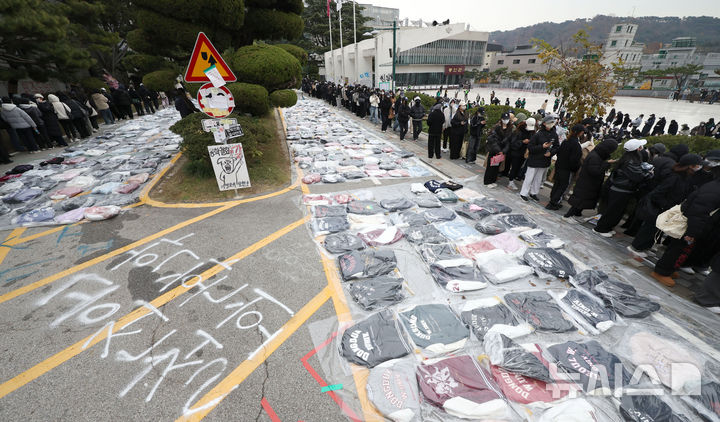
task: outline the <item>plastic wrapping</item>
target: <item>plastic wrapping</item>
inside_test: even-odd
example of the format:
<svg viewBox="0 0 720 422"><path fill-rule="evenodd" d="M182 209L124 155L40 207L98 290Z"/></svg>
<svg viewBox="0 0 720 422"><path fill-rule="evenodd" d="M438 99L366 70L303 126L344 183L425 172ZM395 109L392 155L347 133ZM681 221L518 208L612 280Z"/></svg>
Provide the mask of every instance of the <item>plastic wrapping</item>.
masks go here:
<svg viewBox="0 0 720 422"><path fill-rule="evenodd" d="M387 221L385 215L369 215L351 214L347 214L347 221L349 222L351 230L362 230L368 228L376 228L387 225Z"/></svg>
<svg viewBox="0 0 720 422"><path fill-rule="evenodd" d="M437 208L429 209L422 212L423 217L424 216L428 223L439 222L444 221L448 221L452 220L456 218L456 214L451 210L445 207L439 207Z"/></svg>
<svg viewBox="0 0 720 422"><path fill-rule="evenodd" d="M365 248L365 243L357 236L350 233L335 233L325 237L322 244L328 252L335 254L358 250Z"/></svg>
<svg viewBox="0 0 720 422"><path fill-rule="evenodd" d="M588 290L603 300L603 301L620 315L630 318L643 318L660 309L659 304L639 295L634 287L630 285L608 277L604 272L593 270L585 270L571 279L573 283Z"/></svg>
<svg viewBox="0 0 720 422"><path fill-rule="evenodd" d="M519 236L532 247L541 248L546 248L559 249L565 247L565 242L551 234L544 233L542 229L537 229L537 228L521 232Z"/></svg>
<svg viewBox="0 0 720 422"><path fill-rule="evenodd" d="M337 217L346 217L347 214L346 207L341 205L330 205L332 206L324 205L316 205L311 207L311 212L314 218Z"/></svg>
<svg viewBox="0 0 720 422"><path fill-rule="evenodd" d="M460 292L478 290L487 287L487 281L483 276L475 267L473 261L466 258L458 258L447 260L438 260L431 264L430 269L431 274L436 282L445 289L452 292Z"/></svg>
<svg viewBox="0 0 720 422"><path fill-rule="evenodd" d="M720 383L710 381L702 384L700 394L691 396L683 396L682 399L697 411L703 418L705 420L716 422L720 421Z"/></svg>
<svg viewBox="0 0 720 422"><path fill-rule="evenodd" d="M378 411L393 422L416 422L420 420L420 399L415 372L415 365L405 360L392 360L378 365L370 371L366 386L368 397Z"/></svg>
<svg viewBox="0 0 720 422"><path fill-rule="evenodd" d="M499 332L493 331L485 334L484 339L483 346L490 359L492 365L498 366L509 371L531 378L549 383L553 383L548 367L542 363L539 358L526 350L521 346L510 338Z"/></svg>
<svg viewBox="0 0 720 422"><path fill-rule="evenodd" d="M643 422L647 421L660 422L689 422L686 417L675 413L670 406L659 397L652 395L623 395L620 400L621 403L619 409L620 413L625 420L631 422Z"/></svg>
<svg viewBox="0 0 720 422"><path fill-rule="evenodd" d="M435 192L443 187L443 183L439 181L435 180L430 180L424 183L424 187L429 191L433 193L435 193Z"/></svg>
<svg viewBox="0 0 720 422"><path fill-rule="evenodd" d="M337 233L348 229L350 226L346 217L328 217L326 218L320 218L312 219L311 226L315 235L319 235L333 233Z"/></svg>
<svg viewBox="0 0 720 422"><path fill-rule="evenodd" d="M399 318L413 343L418 347L434 355L452 352L462 348L465 344L469 335L469 331L447 305L435 304L413 306L399 312Z"/></svg>
<svg viewBox="0 0 720 422"><path fill-rule="evenodd" d="M442 188L435 191L435 194L440 201L446 203L456 203L459 199L455 193L449 189L443 188Z"/></svg>
<svg viewBox="0 0 720 422"><path fill-rule="evenodd" d="M411 208L415 206L415 204L405 198L396 198L392 199L380 200L380 205L385 209L390 212L394 212Z"/></svg>
<svg viewBox="0 0 720 422"><path fill-rule="evenodd" d="M500 284L505 283L525 277L529 276L533 273L533 269L529 266L520 264L517 259L504 251L499 249L494 249L488 251L476 254L475 257L476 265L489 281L495 284Z"/></svg>
<svg viewBox="0 0 720 422"><path fill-rule="evenodd" d="M441 202L438 198L431 194L420 194L414 198L415 203L422 208L438 208L442 206Z"/></svg>
<svg viewBox="0 0 720 422"><path fill-rule="evenodd" d="M375 246L388 245L396 242L403 238L403 234L397 227L391 226L392 227L374 228L368 228L358 232L358 236L369 246Z"/></svg>
<svg viewBox="0 0 720 422"><path fill-rule="evenodd" d="M511 338L517 338L532 333L534 329L531 325L519 322L511 311L498 298L491 297L467 301L461 309L460 314L462 321L469 326L477 339L483 341L485 334L492 332L499 332Z"/></svg>
<svg viewBox="0 0 720 422"><path fill-rule="evenodd" d="M560 278L568 278L575 275L575 268L573 262L556 250L549 248L528 248L523 256L524 260L537 271L551 275Z"/></svg>
<svg viewBox="0 0 720 422"><path fill-rule="evenodd" d="M463 203L455 208L456 213L457 213L463 217L476 221L481 220L489 216L494 214L486 209L480 206L473 203Z"/></svg>
<svg viewBox="0 0 720 422"><path fill-rule="evenodd" d="M582 343L571 341L553 345L548 347L548 351L560 367L569 373L574 378L587 394L610 394L617 389L627 386L632 376L623 365L621 360L614 354L609 352L596 341L592 340Z"/></svg>
<svg viewBox="0 0 720 422"><path fill-rule="evenodd" d="M404 280L401 278L396 278L384 276L370 278L353 281L348 287L348 291L353 300L362 308L367 311L370 311L387 307L402 301L404 298L402 287Z"/></svg>
<svg viewBox="0 0 720 422"><path fill-rule="evenodd" d="M424 225L428 224L426 219L422 214L412 211L404 211L404 212L392 214L391 218L394 224L400 227L406 227L411 226Z"/></svg>
<svg viewBox="0 0 720 422"><path fill-rule="evenodd" d="M615 325L616 315L614 311L605 307L594 298L587 294L578 290L574 289L560 292L550 292L550 294L556 297L561 306L567 313L571 315L586 329L594 334L598 334L607 330Z"/></svg>
<svg viewBox="0 0 720 422"><path fill-rule="evenodd" d="M419 252L423 260L429 265L441 260L453 260L462 257L457 251L454 245L448 243L432 244L425 243L419 246Z"/></svg>
<svg viewBox="0 0 720 422"><path fill-rule="evenodd" d="M561 310L551 296L547 292L541 291L539 292L518 292L506 294L504 298L505 302L509 308L513 310L523 319L532 325L535 329L540 331L561 333L574 330L575 326L568 320L564 316Z"/></svg>
<svg viewBox="0 0 720 422"><path fill-rule="evenodd" d="M381 275L385 275L396 269L397 263L393 250L366 250L364 251L354 251L338 256L338 262L342 277L346 281L360 278L373 277Z"/></svg>
<svg viewBox="0 0 720 422"><path fill-rule="evenodd" d="M456 218L455 220L443 222L435 223L435 227L447 238L454 241L470 237L475 238L479 237L480 233L464 222Z"/></svg>
<svg viewBox="0 0 720 422"><path fill-rule="evenodd" d="M384 213L385 211L377 202L366 200L356 200L346 204L348 213L365 215L380 214Z"/></svg>
<svg viewBox="0 0 720 422"><path fill-rule="evenodd" d="M486 197L487 198L475 199L474 198L473 203L479 206L493 214L511 213L513 209L508 206L495 199Z"/></svg>
<svg viewBox="0 0 720 422"><path fill-rule="evenodd" d="M342 335L340 343L340 354L350 362L372 368L383 362L407 355L410 350L402 334L394 315L391 311L385 310L374 314L348 328Z"/></svg>

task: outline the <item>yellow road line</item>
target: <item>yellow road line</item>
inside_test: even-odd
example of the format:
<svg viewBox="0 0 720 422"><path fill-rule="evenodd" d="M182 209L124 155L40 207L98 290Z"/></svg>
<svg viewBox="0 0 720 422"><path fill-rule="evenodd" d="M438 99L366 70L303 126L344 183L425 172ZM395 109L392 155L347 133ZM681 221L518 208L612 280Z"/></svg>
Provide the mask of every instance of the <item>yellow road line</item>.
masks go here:
<svg viewBox="0 0 720 422"><path fill-rule="evenodd" d="M330 297L330 289L326 287L305 305L279 330L279 334L265 346L262 353L257 354L251 358L246 360L239 365L226 377L207 393L190 408L190 413L177 419L177 421L198 421L202 419L218 405L230 392L240 384L256 369L324 304Z"/></svg>
<svg viewBox="0 0 720 422"><path fill-rule="evenodd" d="M94 334L83 339L62 351L52 356L0 385L0 399L46 373L98 343L107 338L108 330L103 330L101 334ZM222 271L227 266L244 258L288 233L305 223L307 217L295 221L228 258L220 264L214 266L200 275L200 279L206 280ZM193 288L193 285L186 286L180 285L156 298L149 303L156 308L160 308ZM117 320L112 329L113 333L121 330L129 324L151 312L148 307L142 306L125 315Z"/></svg>
<svg viewBox="0 0 720 422"><path fill-rule="evenodd" d="M18 238L25 232L27 228L23 227L19 227L12 230L3 243L3 247L0 248L0 263L1 265L11 249L11 246L15 244L9 242Z"/></svg>

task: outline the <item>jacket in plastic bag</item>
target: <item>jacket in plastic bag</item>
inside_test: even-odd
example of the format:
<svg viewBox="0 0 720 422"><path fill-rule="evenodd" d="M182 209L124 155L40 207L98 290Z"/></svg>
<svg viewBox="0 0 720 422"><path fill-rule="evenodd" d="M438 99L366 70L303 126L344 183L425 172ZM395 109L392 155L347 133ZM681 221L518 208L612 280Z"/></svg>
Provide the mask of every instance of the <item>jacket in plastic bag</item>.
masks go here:
<svg viewBox="0 0 720 422"><path fill-rule="evenodd" d="M523 256L524 260L537 271L555 276L559 278L567 278L576 275L574 265L571 260L554 249L548 248L528 248Z"/></svg>
<svg viewBox="0 0 720 422"><path fill-rule="evenodd" d="M716 421L720 416L720 384L713 381L711 381L703 384L699 395L683 396L682 399L692 406L705 420Z"/></svg>
<svg viewBox="0 0 720 422"><path fill-rule="evenodd" d="M644 422L648 421L657 422L689 422L685 416L675 414L670 406L657 396L651 395L623 395L620 400L621 402L619 410L625 421L632 422Z"/></svg>
<svg viewBox="0 0 720 422"><path fill-rule="evenodd" d="M369 246L378 246L392 244L402 239L403 234L396 226L389 226L391 227L375 228L369 228L358 232L358 236Z"/></svg>
<svg viewBox="0 0 720 422"><path fill-rule="evenodd" d="M63 211L68 211L83 207L84 208L90 207L95 204L96 200L93 196L83 196L81 197L77 197L65 200L60 203Z"/></svg>
<svg viewBox="0 0 720 422"><path fill-rule="evenodd" d="M429 243L434 244L447 242L447 239L441 234L439 230L432 225L417 225L404 228L403 232L407 240L412 243L421 244Z"/></svg>
<svg viewBox="0 0 720 422"><path fill-rule="evenodd" d="M456 220L438 223L434 224L440 232L447 238L455 241L460 239L472 237L479 237L480 233L460 219L454 219Z"/></svg>
<svg viewBox="0 0 720 422"><path fill-rule="evenodd" d="M607 274L601 271L593 270L586 270L573 277L574 283L590 291L601 299L621 316L631 318L643 318L660 309L660 305L646 298L639 295L634 287L610 278Z"/></svg>
<svg viewBox="0 0 720 422"><path fill-rule="evenodd" d="M544 233L541 229L535 229L524 231L520 233L520 238L522 239L533 247L557 249L563 248L565 244L562 240L551 234Z"/></svg>
<svg viewBox="0 0 720 422"><path fill-rule="evenodd" d="M421 256L426 263L431 264L441 260L451 260L463 257L458 253L453 244L446 243L434 244L430 244L426 243L419 246L419 251Z"/></svg>
<svg viewBox="0 0 720 422"><path fill-rule="evenodd" d="M340 232L349 229L349 223L345 217L328 217L326 218L318 218L312 219L311 224L313 231L316 235Z"/></svg>
<svg viewBox="0 0 720 422"><path fill-rule="evenodd" d="M473 203L481 207L486 210L492 214L497 214L508 213L512 212L512 208L492 198L473 199Z"/></svg>
<svg viewBox="0 0 720 422"><path fill-rule="evenodd" d="M36 188L29 188L27 189L22 189L14 193L8 195L2 198L3 202L13 204L27 202L43 194L43 190Z"/></svg>
<svg viewBox="0 0 720 422"><path fill-rule="evenodd" d="M599 332L603 332L615 325L616 315L611 309L606 308L588 295L575 289L572 289L559 294L560 301L576 313L592 327L596 328Z"/></svg>
<svg viewBox="0 0 720 422"><path fill-rule="evenodd" d="M346 281L359 278L373 277L388 274L396 268L397 264L394 252L391 250L367 250L365 251L354 251L339 256L338 261L342 277Z"/></svg>
<svg viewBox="0 0 720 422"><path fill-rule="evenodd" d="M481 220L486 217L492 215L491 212L473 203L467 203L467 202L455 208L456 213L466 218L476 221Z"/></svg>
<svg viewBox="0 0 720 422"><path fill-rule="evenodd" d="M437 304L416 305L407 310L399 313L399 317L410 337L416 346L436 354L451 352L462 348L468 339L469 331L447 305Z"/></svg>
<svg viewBox="0 0 720 422"><path fill-rule="evenodd" d="M435 193L437 190L443 188L443 183L439 181L435 180L430 180L424 183L424 187L431 192Z"/></svg>
<svg viewBox="0 0 720 422"><path fill-rule="evenodd" d="M372 368L386 361L407 355L410 350L400 331L397 321L391 311L385 310L374 314L350 327L343 333L340 344L340 352L343 357L352 363Z"/></svg>
<svg viewBox="0 0 720 422"><path fill-rule="evenodd" d="M438 208L442 206L441 202L438 198L431 194L419 194L414 200L417 205L422 208Z"/></svg>
<svg viewBox="0 0 720 422"><path fill-rule="evenodd" d="M386 307L397 303L405 299L402 290L403 279L384 276L380 276L351 282L348 288L350 295L357 304L367 311Z"/></svg>
<svg viewBox="0 0 720 422"><path fill-rule="evenodd" d="M495 235L500 234L506 231L506 226L492 216L490 216L483 219L475 224L474 228L481 233L488 235Z"/></svg>
<svg viewBox="0 0 720 422"><path fill-rule="evenodd" d="M369 399L381 414L394 422L415 422L420 420L420 400L417 382L415 375L415 364L404 360L396 360L383 363L370 370L367 381L366 387Z"/></svg>
<svg viewBox="0 0 720 422"><path fill-rule="evenodd" d="M499 389L488 372L477 365L472 357L465 355L461 355L440 360L430 364L422 364L417 367L417 378L420 391L427 402L442 409L450 415L466 419L493 420L507 420L512 417L509 405L499 393Z"/></svg>
<svg viewBox="0 0 720 422"><path fill-rule="evenodd" d="M490 281L494 284L500 284L505 283L525 277L529 276L533 273L533 269L529 266L520 264L517 259L500 249L494 249L488 251L476 254L474 258L477 266L486 277Z"/></svg>
<svg viewBox="0 0 720 422"><path fill-rule="evenodd" d="M84 215L86 219L93 221L97 221L104 220L112 218L116 216L121 212L121 208L117 206L108 205L110 206L98 206L90 207L86 208Z"/></svg>
<svg viewBox="0 0 720 422"><path fill-rule="evenodd" d="M452 292L458 292L479 290L487 287L487 281L474 265L472 260L465 258L458 258L456 259L435 261L430 267L430 272L436 283L445 289Z"/></svg>
<svg viewBox="0 0 720 422"><path fill-rule="evenodd" d="M574 330L575 326L563 316L563 313L557 304L547 292L539 291L541 292L523 292L509 293L504 296L505 302L509 308L513 310L522 318L532 325L537 330L542 331L562 333Z"/></svg>
<svg viewBox="0 0 720 422"><path fill-rule="evenodd" d="M395 212L400 210L404 210L415 206L415 204L405 198L396 198L390 199L381 200L380 205L388 211L391 212Z"/></svg>
<svg viewBox="0 0 720 422"><path fill-rule="evenodd" d="M523 214L503 214L495 217L501 223L505 225L508 230L521 231L532 229L537 227L537 224L531 220Z"/></svg>
<svg viewBox="0 0 720 422"><path fill-rule="evenodd" d="M380 214L384 213L385 209L380 206L377 202L371 201L367 201L358 200L349 202L347 205L347 212L349 213L365 215Z"/></svg>
<svg viewBox="0 0 720 422"><path fill-rule="evenodd" d="M450 190L445 188L441 188L437 190L436 189L435 193L438 199L442 202L451 203L455 203L458 201L458 197Z"/></svg>
<svg viewBox="0 0 720 422"><path fill-rule="evenodd" d="M442 183L441 186L443 188L450 189L448 190L455 191L463 188L463 185L460 184L451 180L449 180Z"/></svg>
<svg viewBox="0 0 720 422"><path fill-rule="evenodd" d="M406 211L401 213L392 215L391 218L395 224L402 227L411 226L424 225L428 224L426 219L422 214L411 211Z"/></svg>
<svg viewBox="0 0 720 422"><path fill-rule="evenodd" d="M492 331L496 331L501 332L510 337L515 338L529 334L533 331L533 328L526 323L520 324L510 310L496 298L492 297L466 301L461 312L461 318L464 323L469 326L478 340L483 341L485 334Z"/></svg>
<svg viewBox="0 0 720 422"><path fill-rule="evenodd" d="M330 206L324 205L316 205L311 208L312 213L313 217L317 218L332 217L345 217L347 214L346 207L341 205Z"/></svg>
<svg viewBox="0 0 720 422"><path fill-rule="evenodd" d="M26 212L20 215L14 219L14 223L20 225L36 223L43 222L52 221L55 216L54 208L43 208L41 209L37 209Z"/></svg>
<svg viewBox="0 0 720 422"><path fill-rule="evenodd" d="M597 341L592 340L584 343L570 341L548 347L548 351L557 362L558 366L574 376L585 392L590 393L600 390L606 392L627 386L631 378L631 374L627 371L618 357L604 349Z"/></svg>
<svg viewBox="0 0 720 422"><path fill-rule="evenodd" d="M549 383L553 382L548 367L541 362L539 358L526 350L510 338L498 332L488 332L484 337L483 347L488 355L492 364L521 375Z"/></svg>
<svg viewBox="0 0 720 422"><path fill-rule="evenodd" d="M429 209L422 212L422 214L426 219L430 223L444 221L449 221L455 219L456 215L451 209L443 207L439 207L437 208Z"/></svg>
<svg viewBox="0 0 720 422"><path fill-rule="evenodd" d="M323 241L323 245L328 252L335 254L358 250L365 248L365 243L357 236L350 233L334 233L334 234L327 235Z"/></svg>

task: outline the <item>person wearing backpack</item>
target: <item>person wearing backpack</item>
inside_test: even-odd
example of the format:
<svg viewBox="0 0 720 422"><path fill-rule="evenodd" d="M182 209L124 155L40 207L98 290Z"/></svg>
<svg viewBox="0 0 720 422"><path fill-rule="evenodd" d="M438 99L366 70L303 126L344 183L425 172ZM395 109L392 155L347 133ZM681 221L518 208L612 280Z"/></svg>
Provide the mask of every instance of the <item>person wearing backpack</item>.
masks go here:
<svg viewBox="0 0 720 422"><path fill-rule="evenodd" d="M630 139L623 146L625 152L618 162L610 177L610 185L606 207L602 215L593 231L604 237L612 237L615 233L612 229L619 223L625 213L626 208L631 199L635 196L646 183L650 183L653 177L652 164L644 163L641 151L647 141L643 139Z"/></svg>

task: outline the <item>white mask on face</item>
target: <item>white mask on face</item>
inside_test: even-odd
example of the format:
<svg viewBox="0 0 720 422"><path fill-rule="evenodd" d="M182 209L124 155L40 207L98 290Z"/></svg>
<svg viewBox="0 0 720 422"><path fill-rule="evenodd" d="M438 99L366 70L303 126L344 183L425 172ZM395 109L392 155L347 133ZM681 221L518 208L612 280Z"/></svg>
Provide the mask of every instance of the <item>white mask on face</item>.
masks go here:
<svg viewBox="0 0 720 422"><path fill-rule="evenodd" d="M509 123L509 119L502 119L502 123L504 124L508 124Z"/></svg>

